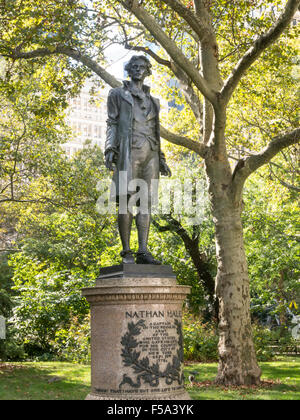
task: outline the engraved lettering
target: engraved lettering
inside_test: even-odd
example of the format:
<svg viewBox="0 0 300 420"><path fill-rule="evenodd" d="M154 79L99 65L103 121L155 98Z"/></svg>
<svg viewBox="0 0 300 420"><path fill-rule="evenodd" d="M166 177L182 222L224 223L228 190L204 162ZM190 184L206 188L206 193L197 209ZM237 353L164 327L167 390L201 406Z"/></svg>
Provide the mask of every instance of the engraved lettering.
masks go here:
<svg viewBox="0 0 300 420"><path fill-rule="evenodd" d="M171 385L175 384L182 385L184 379L182 370L183 354L183 341L181 328L181 324L173 310L173 317L169 320L148 322L144 319L128 322L127 327L127 331L121 340L122 348L121 356L125 367L130 367L130 370L123 374L123 378L119 386L119 390L125 385L129 386L134 389L140 388L144 384L148 384L157 391L159 385ZM140 311L136 312L126 312L126 318L134 318L136 313L147 318L159 318L164 316L164 311ZM167 390L166 387L161 389Z"/></svg>
<svg viewBox="0 0 300 420"><path fill-rule="evenodd" d="M130 311L125 313L127 319L128 318L139 318L137 319L144 318L164 318L165 316L165 315L164 311L147 311L141 310L143 311Z"/></svg>

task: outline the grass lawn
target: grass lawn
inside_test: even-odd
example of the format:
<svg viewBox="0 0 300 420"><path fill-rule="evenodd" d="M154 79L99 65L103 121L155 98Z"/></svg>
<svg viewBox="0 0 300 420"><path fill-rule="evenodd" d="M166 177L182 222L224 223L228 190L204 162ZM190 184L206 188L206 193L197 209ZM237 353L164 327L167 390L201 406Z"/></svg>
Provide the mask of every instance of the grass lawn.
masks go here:
<svg viewBox="0 0 300 420"><path fill-rule="evenodd" d="M0 366L0 400L82 400L86 397L90 390L90 366L61 362L27 362L25 363L11 363Z"/></svg>
<svg viewBox="0 0 300 420"><path fill-rule="evenodd" d="M199 400L300 400L300 357L293 357L280 357L276 361L259 363L262 370L262 384L258 387L229 387L227 388L213 385L212 382L216 376L217 372L217 364L193 364L185 368L187 378L188 372L197 371L198 373L195 377L195 385L188 384L187 389L192 399Z"/></svg>
<svg viewBox="0 0 300 420"><path fill-rule="evenodd" d="M90 366L61 362L27 362L25 363L0 363L0 400L83 400L90 391ZM190 364L185 367L186 379L191 371L198 371L193 386L187 382L187 390L192 398L198 400L300 400L300 357L285 357L272 362L261 363L263 384L259 387L227 388L214 386L212 382L217 373L217 364L213 363L207 364Z"/></svg>

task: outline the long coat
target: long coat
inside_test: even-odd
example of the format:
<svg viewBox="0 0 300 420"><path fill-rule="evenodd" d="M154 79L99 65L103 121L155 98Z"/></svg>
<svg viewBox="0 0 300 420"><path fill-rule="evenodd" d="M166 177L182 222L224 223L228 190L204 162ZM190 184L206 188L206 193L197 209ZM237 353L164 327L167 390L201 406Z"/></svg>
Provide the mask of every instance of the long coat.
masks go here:
<svg viewBox="0 0 300 420"><path fill-rule="evenodd" d="M105 154L112 149L117 155L115 163L115 169L113 179L116 188L115 192L111 189L111 200L121 195L125 188L127 192L128 183L132 180L131 163L132 133L133 121L133 106L134 104L132 95L129 89L129 81L124 81L122 87L118 87L110 90L108 97L107 104L108 119L107 120L107 131L105 147ZM149 95L155 107L156 117L156 121L155 132L157 140L159 157L164 160L165 158L160 148L160 134L159 117L160 105L159 100ZM127 178L127 185L119 186L119 175L120 171L126 172ZM144 85L143 89L145 93L149 93L149 87Z"/></svg>

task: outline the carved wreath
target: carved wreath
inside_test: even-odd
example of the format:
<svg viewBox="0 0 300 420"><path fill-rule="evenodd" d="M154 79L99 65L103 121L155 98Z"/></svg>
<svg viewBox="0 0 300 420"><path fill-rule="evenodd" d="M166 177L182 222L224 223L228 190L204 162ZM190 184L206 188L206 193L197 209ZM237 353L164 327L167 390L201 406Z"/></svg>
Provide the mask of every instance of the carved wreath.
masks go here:
<svg viewBox="0 0 300 420"><path fill-rule="evenodd" d="M147 383L152 387L158 387L160 378L164 378L167 385L171 385L174 381L181 385L185 379L181 369L181 365L183 361L183 340L181 324L178 320L175 319L175 323L179 340L177 354L173 356L172 363L169 362L164 371L160 371L158 363L154 363L151 365L148 357L140 358L140 353L136 349L139 344L135 337L139 336L141 334L141 330L146 328L145 324L145 320L140 320L136 323L132 322L128 322L128 330L121 339L122 349L121 357L122 356L124 366L128 367L128 366L132 367L133 371L137 376L135 381L126 374L123 375L123 379L119 386L120 389L124 384L128 384L134 388L138 388L141 387L142 382Z"/></svg>

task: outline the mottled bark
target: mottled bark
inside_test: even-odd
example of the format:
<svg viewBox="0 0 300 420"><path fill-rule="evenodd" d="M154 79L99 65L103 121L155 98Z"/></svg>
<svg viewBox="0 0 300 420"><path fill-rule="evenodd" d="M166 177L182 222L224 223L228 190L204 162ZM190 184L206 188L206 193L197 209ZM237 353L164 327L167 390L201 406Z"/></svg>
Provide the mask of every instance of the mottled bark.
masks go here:
<svg viewBox="0 0 300 420"><path fill-rule="evenodd" d="M216 233L216 248L218 264L218 272L216 280L216 293L219 300L219 314L220 318L219 329L219 367L216 382L225 385L246 385L259 384L261 371L257 363L251 329L249 284L249 280L246 257L243 242L243 235L240 211L229 204L222 207L222 211L214 210Z"/></svg>

